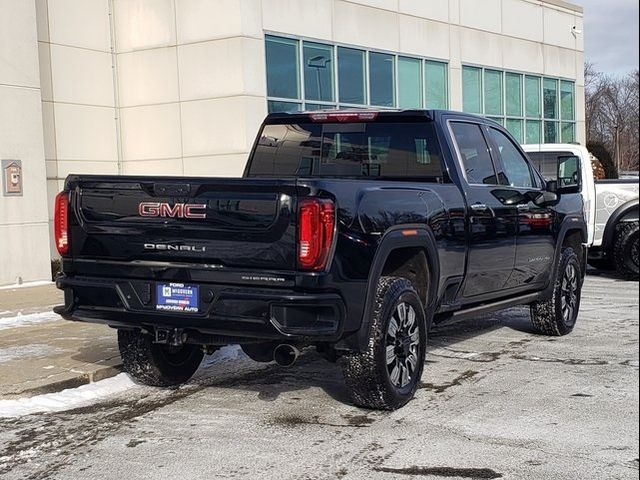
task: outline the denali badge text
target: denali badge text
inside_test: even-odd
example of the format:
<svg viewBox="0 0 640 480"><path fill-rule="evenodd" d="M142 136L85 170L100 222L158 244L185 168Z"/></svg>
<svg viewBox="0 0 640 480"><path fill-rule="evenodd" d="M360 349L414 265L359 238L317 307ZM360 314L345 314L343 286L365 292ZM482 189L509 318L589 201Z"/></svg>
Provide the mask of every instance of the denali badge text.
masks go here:
<svg viewBox="0 0 640 480"><path fill-rule="evenodd" d="M199 252L201 253L206 251L206 247L202 246L182 245L162 244L158 244L144 243L144 250L163 251L180 251Z"/></svg>
<svg viewBox="0 0 640 480"><path fill-rule="evenodd" d="M138 208L138 212L141 217L166 217L177 218L200 219L206 219L206 204L198 204L176 203L173 206L168 203L158 202L140 202Z"/></svg>

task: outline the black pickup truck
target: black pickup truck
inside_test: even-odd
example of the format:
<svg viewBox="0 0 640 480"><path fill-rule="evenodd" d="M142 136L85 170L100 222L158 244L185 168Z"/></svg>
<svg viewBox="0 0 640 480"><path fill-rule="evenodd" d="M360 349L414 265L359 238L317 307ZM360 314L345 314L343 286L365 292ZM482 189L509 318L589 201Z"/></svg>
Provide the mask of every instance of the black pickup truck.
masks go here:
<svg viewBox="0 0 640 480"><path fill-rule="evenodd" d="M576 323L585 268L587 234L582 201L573 184L545 182L516 142L501 125L480 117L448 111L366 111L271 114L264 121L241 179L71 175L56 200L55 240L62 258L63 274L57 278L57 287L64 290L65 304L54 310L68 320L103 323L118 329L119 346L126 371L143 384L169 386L188 381L205 355L224 345L238 344L253 360L291 365L302 347L315 346L326 358L341 363L348 389L357 406L394 410L412 399L423 371L429 328L435 324L519 305L530 305L533 327L544 335L565 335Z"/></svg>

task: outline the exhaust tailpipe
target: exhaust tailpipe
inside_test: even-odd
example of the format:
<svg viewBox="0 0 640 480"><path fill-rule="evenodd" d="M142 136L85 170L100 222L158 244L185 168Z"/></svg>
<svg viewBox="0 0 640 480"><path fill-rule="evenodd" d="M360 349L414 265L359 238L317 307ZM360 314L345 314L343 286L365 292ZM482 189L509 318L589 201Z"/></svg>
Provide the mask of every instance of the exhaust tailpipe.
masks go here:
<svg viewBox="0 0 640 480"><path fill-rule="evenodd" d="M298 357L300 353L298 349L292 345L286 344L281 344L276 346L273 352L273 358L276 363L281 366L286 367L290 367L294 364Z"/></svg>

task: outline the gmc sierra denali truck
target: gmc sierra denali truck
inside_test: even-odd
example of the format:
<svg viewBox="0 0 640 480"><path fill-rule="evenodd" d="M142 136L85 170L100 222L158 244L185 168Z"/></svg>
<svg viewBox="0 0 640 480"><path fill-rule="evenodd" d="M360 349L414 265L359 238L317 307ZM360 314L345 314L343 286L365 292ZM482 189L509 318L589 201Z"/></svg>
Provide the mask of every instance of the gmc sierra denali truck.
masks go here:
<svg viewBox="0 0 640 480"><path fill-rule="evenodd" d="M412 398L422 375L429 329L434 323L455 320L517 305L530 305L533 327L542 334L559 336L571 332L577 320L585 265L587 233L582 200L575 184L546 182L508 132L498 124L480 117L447 111L336 111L268 115L261 128L241 179L71 175L56 200L55 239L64 269L56 284L64 292L65 304L54 309L66 319L107 324L116 329L125 370L141 383L164 387L185 382L195 373L204 355L223 345L238 344L253 360L291 365L302 347L315 346L326 358L341 363L346 383L355 404L372 409L396 409Z"/></svg>
<svg viewBox="0 0 640 480"><path fill-rule="evenodd" d="M571 174L577 173L577 178L569 180L576 183L584 204L585 220L587 224L588 263L595 268L608 270L613 268L624 278L637 281L639 277L639 258L638 254L639 236L639 189L638 178L603 180L594 180L590 153L584 146L571 144L546 144L542 145L523 145L523 148L539 171L547 181L557 181L564 182L567 175L560 170L558 178L558 163Z"/></svg>

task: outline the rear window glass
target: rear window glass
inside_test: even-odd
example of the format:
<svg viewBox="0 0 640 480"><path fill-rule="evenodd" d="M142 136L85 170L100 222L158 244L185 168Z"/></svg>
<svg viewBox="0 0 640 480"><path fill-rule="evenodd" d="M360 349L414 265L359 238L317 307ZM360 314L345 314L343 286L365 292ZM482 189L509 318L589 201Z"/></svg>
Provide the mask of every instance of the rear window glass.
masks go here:
<svg viewBox="0 0 640 480"><path fill-rule="evenodd" d="M423 179L436 181L442 177L441 158L433 124L428 123L305 123L266 125L262 131L254 153L251 159L248 174L252 177L264 176L273 177L295 176L324 177L369 177L394 179L401 178Z"/></svg>
<svg viewBox="0 0 640 480"><path fill-rule="evenodd" d="M557 177L558 163L560 158L575 157L575 155L571 152L556 151L554 152L527 152L528 157L530 158L531 162L535 167L547 181L554 181L558 179Z"/></svg>

